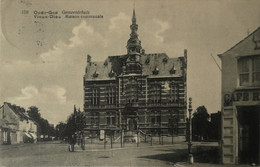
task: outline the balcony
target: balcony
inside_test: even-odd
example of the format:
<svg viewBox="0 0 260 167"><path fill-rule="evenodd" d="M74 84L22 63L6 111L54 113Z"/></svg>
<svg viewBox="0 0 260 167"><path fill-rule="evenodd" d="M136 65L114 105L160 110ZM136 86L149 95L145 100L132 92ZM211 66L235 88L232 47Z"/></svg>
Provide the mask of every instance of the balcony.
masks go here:
<svg viewBox="0 0 260 167"><path fill-rule="evenodd" d="M135 108L140 107L185 107L185 105L180 103L168 102L153 103L151 102L145 103L135 102L131 102L129 103L125 103L109 105L85 105L85 109L111 109L121 107L119 108L131 107Z"/></svg>
<svg viewBox="0 0 260 167"><path fill-rule="evenodd" d="M110 105L85 105L85 109L106 109L113 108L117 108L117 104L112 104Z"/></svg>
<svg viewBox="0 0 260 167"><path fill-rule="evenodd" d="M185 107L185 105L180 103L169 102L151 103L153 102L143 103L134 102L132 103L123 103L118 105L121 107L126 107L124 106L131 107L170 107L168 106L177 107Z"/></svg>

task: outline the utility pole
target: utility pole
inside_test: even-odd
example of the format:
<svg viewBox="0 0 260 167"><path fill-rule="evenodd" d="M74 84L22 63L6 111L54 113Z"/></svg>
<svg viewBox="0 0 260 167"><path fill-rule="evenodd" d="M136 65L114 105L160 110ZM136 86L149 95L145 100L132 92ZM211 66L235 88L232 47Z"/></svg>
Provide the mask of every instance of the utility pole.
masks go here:
<svg viewBox="0 0 260 167"><path fill-rule="evenodd" d="M189 164L193 164L193 159L192 150L191 146L192 148L192 122L191 118L192 106L192 99L190 96L189 100L189 104L188 108L189 114L189 134L188 149L188 158Z"/></svg>

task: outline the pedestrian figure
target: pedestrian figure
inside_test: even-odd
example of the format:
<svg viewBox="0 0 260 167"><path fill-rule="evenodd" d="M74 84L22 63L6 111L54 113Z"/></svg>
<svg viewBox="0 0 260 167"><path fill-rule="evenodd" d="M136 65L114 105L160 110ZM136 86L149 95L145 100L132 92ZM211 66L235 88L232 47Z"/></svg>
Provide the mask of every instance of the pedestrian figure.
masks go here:
<svg viewBox="0 0 260 167"><path fill-rule="evenodd" d="M81 132L81 146L82 150L85 150L85 139L84 132Z"/></svg>
<svg viewBox="0 0 260 167"><path fill-rule="evenodd" d="M69 139L69 150L70 152L74 152L74 146L76 143L76 134L74 134L70 136Z"/></svg>

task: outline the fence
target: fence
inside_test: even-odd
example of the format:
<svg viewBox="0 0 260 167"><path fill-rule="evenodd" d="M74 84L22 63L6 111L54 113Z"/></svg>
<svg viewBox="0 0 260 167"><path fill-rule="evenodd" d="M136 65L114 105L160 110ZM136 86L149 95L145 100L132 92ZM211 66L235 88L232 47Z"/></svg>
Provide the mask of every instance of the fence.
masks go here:
<svg viewBox="0 0 260 167"><path fill-rule="evenodd" d="M140 130L136 131L123 131L117 130L115 131L107 130L103 133L105 134L98 133L98 131L89 131L84 137L82 136L78 136L77 139L77 144L83 148L81 149L85 149L85 147L95 149L104 149L113 148L134 147L147 146L166 145L173 144L179 142L183 142L185 137L181 138L177 136L161 135L157 135L147 134L144 132Z"/></svg>

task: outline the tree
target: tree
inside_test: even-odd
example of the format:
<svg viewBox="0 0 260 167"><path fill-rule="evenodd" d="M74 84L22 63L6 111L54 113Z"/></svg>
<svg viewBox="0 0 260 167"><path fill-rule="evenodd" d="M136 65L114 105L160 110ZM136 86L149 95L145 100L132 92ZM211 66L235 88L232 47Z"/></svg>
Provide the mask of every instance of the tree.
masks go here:
<svg viewBox="0 0 260 167"><path fill-rule="evenodd" d="M197 112L193 113L192 124L192 131L193 137L194 137L198 136L199 140L205 139L206 137L206 139L208 138L208 134L209 124L209 115L205 106L199 106L196 110L196 111Z"/></svg>
<svg viewBox="0 0 260 167"><path fill-rule="evenodd" d="M74 106L74 113L72 113L69 117L67 121L67 125L64 133L65 133L66 136L70 136L76 132L81 131L83 131L86 125L86 118L84 114L84 113L79 110L77 111Z"/></svg>
<svg viewBox="0 0 260 167"><path fill-rule="evenodd" d="M27 111L29 116L34 120L37 121L39 121L41 117L40 111L36 106L32 106L30 107L29 107L28 111Z"/></svg>
<svg viewBox="0 0 260 167"><path fill-rule="evenodd" d="M42 129L41 124L41 117L40 110L35 106L31 106L27 111L28 114L30 118L31 118L38 124L37 129L38 134L41 134Z"/></svg>
<svg viewBox="0 0 260 167"><path fill-rule="evenodd" d="M174 135L174 132L177 136L178 132L178 124L179 120L177 116L175 114L173 117L172 115L169 119L169 128L171 129L170 133L172 134L170 135Z"/></svg>
<svg viewBox="0 0 260 167"><path fill-rule="evenodd" d="M37 106L33 106L29 107L28 111L27 111L30 118L32 118L36 123L37 121L38 127L38 134L43 135L45 139L45 135L52 136L54 136L55 132L54 128L50 126L48 120L45 119L41 117L40 111Z"/></svg>
<svg viewBox="0 0 260 167"><path fill-rule="evenodd" d="M14 104L12 104L11 107L16 111L18 111L22 113L25 113L27 111L22 107L18 106Z"/></svg>
<svg viewBox="0 0 260 167"><path fill-rule="evenodd" d="M65 132L67 124L62 122L58 123L60 124L57 124L55 128L56 132L56 136L57 138L62 140L66 137Z"/></svg>

